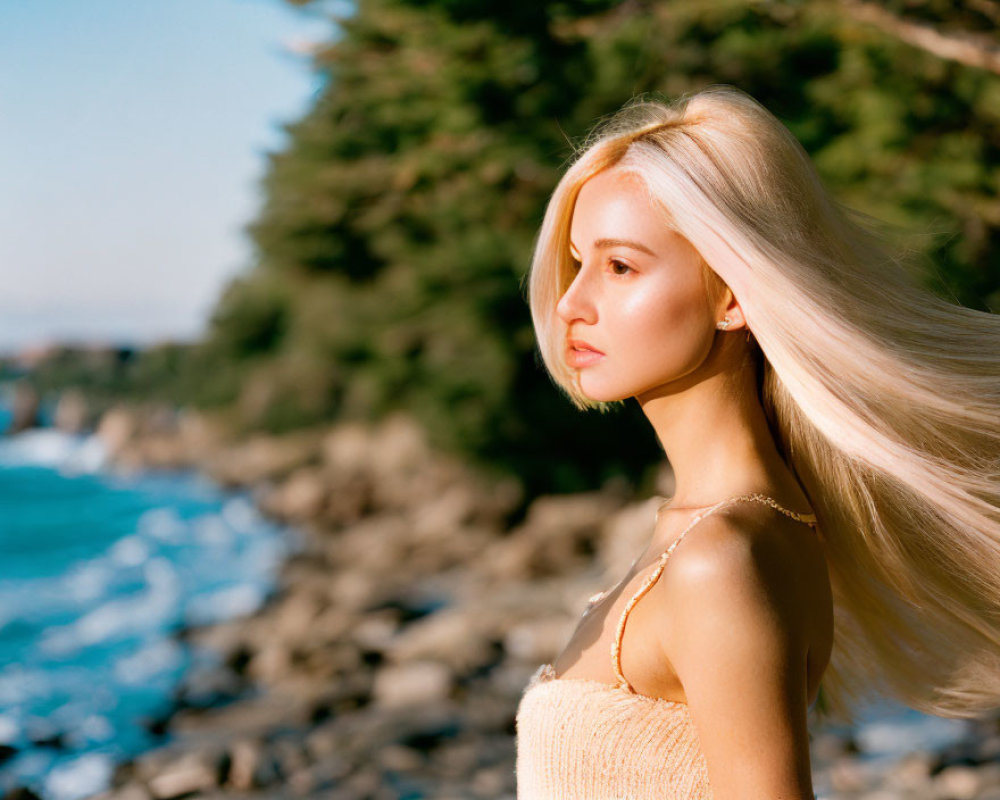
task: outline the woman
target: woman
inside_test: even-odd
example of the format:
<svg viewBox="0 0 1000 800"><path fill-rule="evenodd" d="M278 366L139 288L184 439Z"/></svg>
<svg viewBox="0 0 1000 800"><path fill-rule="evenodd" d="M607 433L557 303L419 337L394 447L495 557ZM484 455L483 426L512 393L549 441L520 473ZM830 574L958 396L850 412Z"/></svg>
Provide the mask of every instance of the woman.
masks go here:
<svg viewBox="0 0 1000 800"><path fill-rule="evenodd" d="M523 800L558 798L690 798L792 800L812 798L807 713L823 685L824 705L845 720L872 694L886 694L927 713L964 717L998 704L1000 682L1000 317L945 303L920 287L861 216L827 196L805 151L781 123L748 95L732 87L714 86L672 104L636 101L600 127L559 183L549 203L530 271L530 303L541 354L555 382L579 408L601 408L631 397L639 402L675 471L676 493L659 510L651 542L617 586L593 598L562 654L533 677L518 708L518 795Z"/></svg>

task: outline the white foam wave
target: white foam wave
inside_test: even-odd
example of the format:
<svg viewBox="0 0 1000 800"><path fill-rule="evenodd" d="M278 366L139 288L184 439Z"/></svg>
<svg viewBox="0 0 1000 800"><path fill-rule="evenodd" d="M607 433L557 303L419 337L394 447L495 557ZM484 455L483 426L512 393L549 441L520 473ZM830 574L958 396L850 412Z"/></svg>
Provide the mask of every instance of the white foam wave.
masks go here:
<svg viewBox="0 0 1000 800"><path fill-rule="evenodd" d="M16 741L20 734L20 726L11 714L0 714L0 743L10 744Z"/></svg>
<svg viewBox="0 0 1000 800"><path fill-rule="evenodd" d="M150 549L148 544L135 535L130 535L119 540L110 548L109 555L112 561L120 566L138 566L150 557Z"/></svg>
<svg viewBox="0 0 1000 800"><path fill-rule="evenodd" d="M115 676L121 683L129 685L142 685L151 679L166 672L173 672L181 663L184 657L182 645L172 640L161 640L152 642L135 653L121 658L116 661L113 668Z"/></svg>
<svg viewBox="0 0 1000 800"><path fill-rule="evenodd" d="M223 520L235 531L242 533L254 532L264 521L264 517L247 497L238 496L227 500L223 505L219 513Z"/></svg>
<svg viewBox="0 0 1000 800"><path fill-rule="evenodd" d="M99 599L105 593L115 574L115 570L107 560L102 557L81 563L74 567L70 573L61 580L62 586L69 594L75 605Z"/></svg>
<svg viewBox="0 0 1000 800"><path fill-rule="evenodd" d="M201 516L193 521L194 530L196 539L199 543L210 547L223 548L231 546L234 542L235 538L233 530L222 517L214 513Z"/></svg>
<svg viewBox="0 0 1000 800"><path fill-rule="evenodd" d="M76 731L81 738L85 739L89 743L101 743L110 741L115 738L115 729L107 717L97 714L89 714L79 722L79 727Z"/></svg>
<svg viewBox="0 0 1000 800"><path fill-rule="evenodd" d="M94 434L71 434L53 429L33 429L0 439L0 466L42 466L60 470L65 473L93 473L102 469L107 463L107 451L102 441Z"/></svg>
<svg viewBox="0 0 1000 800"><path fill-rule="evenodd" d="M41 670L25 668L19 665L8 665L0 674L0 705L7 707L14 707L35 699L48 697L51 693L51 686L45 673Z"/></svg>
<svg viewBox="0 0 1000 800"><path fill-rule="evenodd" d="M106 754L90 753L55 767L46 777L44 785L46 796L54 800L78 800L92 795L103 790L109 785L113 770L113 762Z"/></svg>
<svg viewBox="0 0 1000 800"><path fill-rule="evenodd" d="M180 583L173 565L163 557L156 557L144 563L143 570L147 585L147 591L134 596L117 599L99 606L69 625L46 629L38 647L49 655L63 655L91 645L131 635L139 635L169 624L176 615L180 596Z"/></svg>
<svg viewBox="0 0 1000 800"><path fill-rule="evenodd" d="M136 529L138 534L172 544L178 544L186 540L190 535L190 527L179 515L175 509L168 507L160 507L151 509L142 513L137 522Z"/></svg>
<svg viewBox="0 0 1000 800"><path fill-rule="evenodd" d="M192 598L185 609L185 621L189 624L200 625L251 614L261 607L265 598L264 592L258 587L244 584L229 587L219 590L208 595Z"/></svg>

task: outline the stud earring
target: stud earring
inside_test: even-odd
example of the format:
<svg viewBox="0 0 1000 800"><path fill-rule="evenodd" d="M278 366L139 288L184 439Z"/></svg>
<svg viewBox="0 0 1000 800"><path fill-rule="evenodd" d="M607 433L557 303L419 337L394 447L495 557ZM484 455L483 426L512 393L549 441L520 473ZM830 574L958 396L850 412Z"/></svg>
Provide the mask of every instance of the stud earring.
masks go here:
<svg viewBox="0 0 1000 800"><path fill-rule="evenodd" d="M724 320L717 323L716 328L725 330L730 325L732 321L727 316Z"/></svg>

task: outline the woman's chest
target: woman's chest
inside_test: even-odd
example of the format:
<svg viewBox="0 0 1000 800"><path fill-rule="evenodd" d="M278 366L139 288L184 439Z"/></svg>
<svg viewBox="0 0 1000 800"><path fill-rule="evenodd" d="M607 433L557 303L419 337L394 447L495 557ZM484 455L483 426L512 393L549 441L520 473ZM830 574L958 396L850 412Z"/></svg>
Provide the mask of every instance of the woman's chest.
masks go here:
<svg viewBox="0 0 1000 800"><path fill-rule="evenodd" d="M670 623L668 619L651 619L642 605L634 603L650 576L652 565L644 565L638 559L620 583L592 596L587 603L567 643L552 664L558 677L598 681L612 685L620 684L616 664L636 691L647 696L675 702L685 702L683 687L663 651L657 629Z"/></svg>

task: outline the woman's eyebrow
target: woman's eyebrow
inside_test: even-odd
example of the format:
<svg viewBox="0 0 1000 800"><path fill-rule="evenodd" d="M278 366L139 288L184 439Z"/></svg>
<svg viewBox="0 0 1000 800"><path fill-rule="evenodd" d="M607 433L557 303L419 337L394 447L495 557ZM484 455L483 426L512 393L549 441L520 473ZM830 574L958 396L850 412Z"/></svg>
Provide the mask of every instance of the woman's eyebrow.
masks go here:
<svg viewBox="0 0 1000 800"><path fill-rule="evenodd" d="M611 247L620 246L628 247L647 254L651 256L655 256L654 252L640 243L628 240L609 238L595 240L594 245L594 249L603 249ZM579 253L579 251L571 241L570 246L571 252Z"/></svg>

